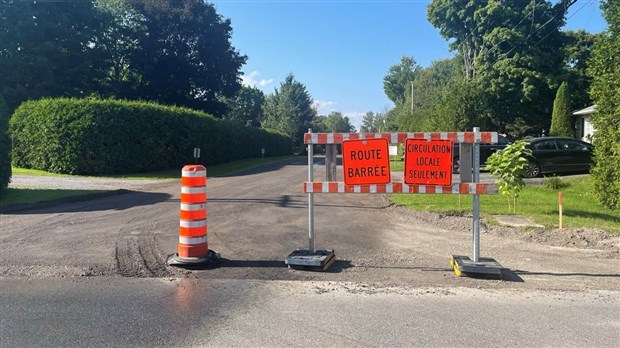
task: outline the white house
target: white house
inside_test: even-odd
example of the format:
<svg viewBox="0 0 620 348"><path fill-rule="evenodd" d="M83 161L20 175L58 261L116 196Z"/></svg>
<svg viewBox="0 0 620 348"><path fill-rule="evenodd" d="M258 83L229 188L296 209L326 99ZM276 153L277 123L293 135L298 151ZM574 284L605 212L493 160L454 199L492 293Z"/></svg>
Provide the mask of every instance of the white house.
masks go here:
<svg viewBox="0 0 620 348"><path fill-rule="evenodd" d="M592 143L592 135L594 134L595 130L591 122L590 117L594 113L595 109L595 104L586 108L573 112L573 114L575 117L576 138L588 142Z"/></svg>

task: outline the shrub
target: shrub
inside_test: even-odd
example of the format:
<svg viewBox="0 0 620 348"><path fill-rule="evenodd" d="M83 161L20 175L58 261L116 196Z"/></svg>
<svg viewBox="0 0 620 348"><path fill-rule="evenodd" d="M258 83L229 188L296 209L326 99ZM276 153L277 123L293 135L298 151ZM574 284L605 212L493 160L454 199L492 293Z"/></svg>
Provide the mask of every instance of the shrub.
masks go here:
<svg viewBox="0 0 620 348"><path fill-rule="evenodd" d="M557 190L565 188L569 186L569 183L568 183L561 178L559 177L553 176L551 177L546 177L544 181L544 185L545 187L553 190Z"/></svg>
<svg viewBox="0 0 620 348"><path fill-rule="evenodd" d="M8 131L9 129L9 117L7 105L1 95L0 97L0 194L7 188L10 181L12 173L11 170L11 142Z"/></svg>
<svg viewBox="0 0 620 348"><path fill-rule="evenodd" d="M525 141L518 141L509 145L500 152L496 152L489 156L485 169L490 171L494 175L499 176L496 180L500 194L508 198L508 208L510 212L510 197L513 201L513 212L516 212L516 201L519 196L521 191L525 185L523 179L525 167L528 165L527 157L531 155L531 150L527 148Z"/></svg>
<svg viewBox="0 0 620 348"><path fill-rule="evenodd" d="M599 200L605 207L615 210L620 209L620 60L620 1L606 1L601 3L601 8L608 25L608 30L604 32L595 44L588 65L588 71L592 79L590 94L596 105L596 110L592 117L592 123L596 131L593 137L595 165L592 170L592 175L595 191Z"/></svg>
<svg viewBox="0 0 620 348"><path fill-rule="evenodd" d="M265 147L267 156L290 154L292 149L292 139L283 135L258 129L248 128L214 118L202 112L184 108L159 105L155 103L113 100L59 98L25 102L15 111L10 126L13 143L13 164L20 167L39 169L57 173L78 174L123 174L175 168L194 162L193 147L201 148L200 164L211 165L244 158L259 157L261 147Z"/></svg>

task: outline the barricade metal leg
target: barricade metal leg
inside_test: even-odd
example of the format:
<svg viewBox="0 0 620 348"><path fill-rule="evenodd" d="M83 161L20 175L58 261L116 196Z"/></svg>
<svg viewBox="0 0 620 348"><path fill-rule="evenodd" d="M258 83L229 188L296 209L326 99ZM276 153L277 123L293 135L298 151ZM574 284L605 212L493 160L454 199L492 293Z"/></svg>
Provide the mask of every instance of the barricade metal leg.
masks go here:
<svg viewBox="0 0 620 348"><path fill-rule="evenodd" d="M315 250L314 235L314 192L308 192L308 250L298 249L294 251L286 258L285 263L290 267L296 269L326 271L335 261L335 256L334 251L329 249L323 250ZM313 146L312 144L308 144L307 148L308 156L308 182L313 182L314 173L313 172L314 163ZM310 129L308 133L312 133Z"/></svg>
<svg viewBox="0 0 620 348"><path fill-rule="evenodd" d="M472 247L472 256L473 260L466 256L452 255L450 261L451 266L453 267L454 271L457 276L479 276L495 278L502 278L503 266L493 259L480 257L480 197L476 192L473 196L473 204L472 209L473 221L472 232L473 236ZM475 141L473 145L473 183L479 183L480 179L480 130L478 126L473 128ZM463 157L460 162L463 163ZM462 178L467 175L461 175Z"/></svg>

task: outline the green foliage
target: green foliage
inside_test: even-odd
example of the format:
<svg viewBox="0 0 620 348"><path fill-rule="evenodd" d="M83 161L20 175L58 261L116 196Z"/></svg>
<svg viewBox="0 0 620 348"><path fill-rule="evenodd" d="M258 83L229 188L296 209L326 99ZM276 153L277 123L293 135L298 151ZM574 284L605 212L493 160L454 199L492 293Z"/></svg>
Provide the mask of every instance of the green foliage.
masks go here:
<svg viewBox="0 0 620 348"><path fill-rule="evenodd" d="M377 132L377 131L374 126L375 124L376 117L374 113L375 112L369 111L364 115L360 129L360 132L363 133Z"/></svg>
<svg viewBox="0 0 620 348"><path fill-rule="evenodd" d="M420 69L413 84L413 97L408 93L405 103L396 106L395 111L397 115L398 130L403 131L451 131L469 129L474 126L479 126L485 129L496 129L493 122L486 117L485 99L482 88L477 81L467 80L462 75L463 65L458 57L436 61L429 67ZM410 110L413 103L413 111Z"/></svg>
<svg viewBox="0 0 620 348"><path fill-rule="evenodd" d="M354 126L350 124L350 121L348 117L344 116L340 112L334 111L329 114L325 119L323 123L324 123L326 132L341 133L349 133L355 131Z"/></svg>
<svg viewBox="0 0 620 348"><path fill-rule="evenodd" d="M9 114L7 106L1 94L0 97L0 194L6 189L11 179L11 140L9 136Z"/></svg>
<svg viewBox="0 0 620 348"><path fill-rule="evenodd" d="M275 90L274 94L267 96L264 106L265 119L262 124L262 128L274 130L292 138L298 151L303 147L303 137L310 127L313 120L316 115L316 111L312 106L312 99L306 88L302 83L295 80L293 74L289 74L284 81L280 84L280 88Z"/></svg>
<svg viewBox="0 0 620 348"><path fill-rule="evenodd" d="M130 13L137 14L141 26L129 38L136 41L138 45L127 58L130 65L140 77L139 84L134 86L132 99L140 99L156 101L163 104L176 105L205 110L214 115L219 116L223 115L226 106L218 100L217 95L232 97L240 88L239 80L240 68L248 58L241 55L231 46L232 28L230 19L225 19L216 12L215 5L204 1L190 0L160 0L156 1L126 0ZM122 16L127 16L129 12L122 12Z"/></svg>
<svg viewBox="0 0 620 348"><path fill-rule="evenodd" d="M462 63L465 79L478 81L478 85L483 89L484 117L492 121L498 131L512 130L514 136L534 135L549 127L552 102L559 78L564 74L564 57L560 54L565 38L559 30L563 25L566 11L576 0L546 1L510 1L506 2L482 0L433 0L428 7L428 18L432 25L439 29L441 35L451 41L451 48L459 53ZM519 126L514 123L521 119Z"/></svg>
<svg viewBox="0 0 620 348"><path fill-rule="evenodd" d="M388 98L397 105L404 103L406 97L407 91L411 92L410 85L415 80L417 72L421 68L413 57L403 56L400 63L390 67L388 73L384 78L384 90Z"/></svg>
<svg viewBox="0 0 620 348"><path fill-rule="evenodd" d="M563 180L562 178L553 176L545 178L544 182L544 186L549 189L557 190L565 188L569 186L569 183Z"/></svg>
<svg viewBox="0 0 620 348"><path fill-rule="evenodd" d="M98 175L103 174L124 174L178 168L188 163L194 163L193 148L200 147L202 155L198 163L209 165L245 158L260 157L260 148L265 148L268 156L284 155L291 153L291 139L282 135L239 125L235 122L218 120L204 113L184 108L164 106L152 103L111 100L81 99L45 99L23 103L15 112L10 123L11 136L13 141L13 164L19 167L39 169L57 173Z"/></svg>
<svg viewBox="0 0 620 348"><path fill-rule="evenodd" d="M593 50L588 70L593 79L592 86L590 91L592 98L596 105L596 112L592 115L591 120L596 131L593 138L593 143L595 147L595 165L591 171L594 182L594 188L598 198L603 205L610 209L620 209L620 72L620 1L601 1L601 8L608 25L608 29L597 41Z"/></svg>
<svg viewBox="0 0 620 348"><path fill-rule="evenodd" d="M230 21L217 13L213 4L197 0L160 0L154 1L132 0L33 1L3 0L0 4L0 42L0 92L5 98L11 113L22 101L50 97L83 97L93 94L101 96L135 100L147 100L205 110L220 117L226 109L218 97L233 97L240 87L239 81L240 69L247 59L231 46L232 29Z"/></svg>
<svg viewBox="0 0 620 348"><path fill-rule="evenodd" d="M226 119L236 121L244 125L252 125L259 124L263 117L263 113L262 106L265 100L264 92L254 87L242 86L235 96L231 98L223 98L223 101L226 103L228 110L223 118Z"/></svg>
<svg viewBox="0 0 620 348"><path fill-rule="evenodd" d="M570 93L566 82L563 82L560 86L558 90L554 101L552 118L550 132L550 136L574 137L574 123L571 106Z"/></svg>
<svg viewBox="0 0 620 348"><path fill-rule="evenodd" d="M107 28L104 20L96 10L91 1L60 1L62 2L2 0L0 4L0 92L4 97L10 113L22 102L29 99L37 99L48 96L81 96L96 91L97 80L103 77L104 72L101 66L102 56L99 46L90 44Z"/></svg>
<svg viewBox="0 0 620 348"><path fill-rule="evenodd" d="M589 33L583 30L569 31L563 32L564 38L564 67L566 71L566 75L565 79L570 87L571 101L571 110L577 110L585 108L592 105L592 101L588 93L588 91L592 81L591 77L587 74L587 60L590 58L595 39L600 35Z"/></svg>
<svg viewBox="0 0 620 348"><path fill-rule="evenodd" d="M500 194L508 198L508 207L510 211L510 197L513 201L513 212L516 211L516 201L521 191L526 186L523 180L524 170L528 163L527 157L531 155L531 150L527 149L525 141L518 141L510 145L500 152L493 153L487 160L487 164L485 169L489 170L492 174L498 176L496 180Z"/></svg>

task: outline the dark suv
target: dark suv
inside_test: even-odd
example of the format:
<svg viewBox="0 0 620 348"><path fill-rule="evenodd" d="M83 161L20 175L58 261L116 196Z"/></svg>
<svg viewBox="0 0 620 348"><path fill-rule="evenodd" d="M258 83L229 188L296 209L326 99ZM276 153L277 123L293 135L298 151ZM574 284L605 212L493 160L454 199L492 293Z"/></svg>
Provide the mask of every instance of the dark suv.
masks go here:
<svg viewBox="0 0 620 348"><path fill-rule="evenodd" d="M506 137L500 135L498 138L498 143L494 144L490 144L480 143L480 167L483 168L485 167L487 159L494 153L505 148L507 146L514 142ZM460 167L459 154L460 148L459 143L455 143L453 153L453 173L460 173Z"/></svg>

